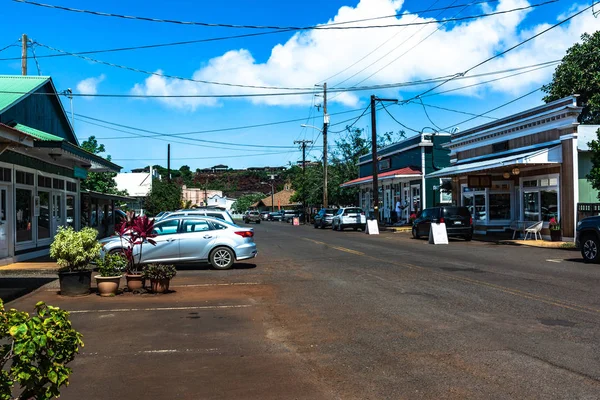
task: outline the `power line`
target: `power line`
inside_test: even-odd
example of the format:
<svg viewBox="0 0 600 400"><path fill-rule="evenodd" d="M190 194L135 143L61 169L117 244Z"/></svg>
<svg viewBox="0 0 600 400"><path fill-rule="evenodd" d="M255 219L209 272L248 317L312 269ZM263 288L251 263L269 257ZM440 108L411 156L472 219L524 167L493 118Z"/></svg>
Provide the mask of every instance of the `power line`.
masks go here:
<svg viewBox="0 0 600 400"><path fill-rule="evenodd" d="M226 155L210 157L197 157L175 158L171 158L171 160L194 160L215 159L224 159L233 158L248 157L252 157L270 155L283 155L291 152L283 152L285 153L277 152L272 152L270 153L255 154L245 155ZM120 159L114 158L111 160L118 161L161 161L167 159L164 157L162 158L136 158Z"/></svg>
<svg viewBox="0 0 600 400"><path fill-rule="evenodd" d="M16 41L0 49L0 53L1 52L8 49L8 48L12 47L16 47L16 43L20 42L18 41L20 40L16 40ZM20 57L17 59L21 59L21 57Z"/></svg>
<svg viewBox="0 0 600 400"><path fill-rule="evenodd" d="M439 21L427 21L402 24L370 25L340 26L339 25L355 22L361 22L368 21L368 19L320 25L298 27L298 26L247 25L244 25L187 21L143 17L101 12L46 4L25 0L12 0L16 2L42 7L58 9L65 11L88 14L105 17L110 17L150 22L167 23L185 25L242 29L269 29L294 31L315 30L346 30L359 29L390 28L408 26L427 25L437 23ZM477 15L449 19L445 22L460 21L484 17L488 16L504 14L525 9L531 7L523 7L515 9ZM396 17L399 14L387 16L376 17L376 19Z"/></svg>
<svg viewBox="0 0 600 400"><path fill-rule="evenodd" d="M427 109L424 104L421 98L419 98L420 104L421 104L425 114L427 118L432 125L439 130L441 130L441 129L430 117L428 113Z"/></svg>
<svg viewBox="0 0 600 400"><path fill-rule="evenodd" d="M598 2L594 2L592 5L585 8L560 21L557 23L518 43L505 50L494 55L460 73L455 74L454 76L422 93L402 102L405 103L409 100L414 100L426 94L459 77L465 76L466 74L475 69L525 44L561 25L592 8Z"/></svg>
<svg viewBox="0 0 600 400"><path fill-rule="evenodd" d="M390 117L397 123L404 128L413 132L420 134L421 132L412 128L411 128L400 122L392 115L384 104L384 102L380 102L383 108Z"/></svg>

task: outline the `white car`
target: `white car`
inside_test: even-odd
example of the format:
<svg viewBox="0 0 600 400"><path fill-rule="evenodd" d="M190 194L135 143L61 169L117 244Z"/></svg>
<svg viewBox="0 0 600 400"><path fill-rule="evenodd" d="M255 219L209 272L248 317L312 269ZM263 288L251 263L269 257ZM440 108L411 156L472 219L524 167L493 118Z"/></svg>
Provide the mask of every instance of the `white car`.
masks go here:
<svg viewBox="0 0 600 400"><path fill-rule="evenodd" d="M366 226L366 217L364 211L361 209L356 207L340 208L333 217L332 224L332 229L341 231L347 228L352 228L356 230L360 229L364 231Z"/></svg>

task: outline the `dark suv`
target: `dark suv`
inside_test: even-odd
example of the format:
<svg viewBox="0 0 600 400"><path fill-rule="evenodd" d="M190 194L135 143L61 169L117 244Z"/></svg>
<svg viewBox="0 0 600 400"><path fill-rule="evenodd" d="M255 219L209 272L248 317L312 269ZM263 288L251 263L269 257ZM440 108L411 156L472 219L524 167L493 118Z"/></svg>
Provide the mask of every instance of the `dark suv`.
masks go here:
<svg viewBox="0 0 600 400"><path fill-rule="evenodd" d="M337 212L337 209L323 208L315 215L314 220L314 228L320 228L322 229L330 225L331 227L334 214Z"/></svg>
<svg viewBox="0 0 600 400"><path fill-rule="evenodd" d="M461 237L468 241L472 240L473 230L473 223L471 215L467 207L449 206L442 206L438 207L430 208L424 210L418 214L417 219L413 222L412 233L413 237L418 239L423 236L429 237L431 223L445 223L448 237Z"/></svg>
<svg viewBox="0 0 600 400"><path fill-rule="evenodd" d="M600 262L600 215L583 219L577 223L576 234L576 245L581 251L582 256L585 262Z"/></svg>

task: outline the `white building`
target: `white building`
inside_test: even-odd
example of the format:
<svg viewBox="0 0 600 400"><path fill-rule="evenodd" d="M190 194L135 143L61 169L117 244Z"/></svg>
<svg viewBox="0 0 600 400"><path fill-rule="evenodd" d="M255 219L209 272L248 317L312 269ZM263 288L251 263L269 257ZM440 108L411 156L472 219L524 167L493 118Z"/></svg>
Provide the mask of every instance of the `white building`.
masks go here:
<svg viewBox="0 0 600 400"><path fill-rule="evenodd" d="M217 206L222 207L229 211L230 211L233 204L235 203L236 199L230 198L229 197L215 194L211 197L208 198L207 206Z"/></svg>
<svg viewBox="0 0 600 400"><path fill-rule="evenodd" d="M140 172L118 173L114 179L117 185L117 189L121 191L126 190L129 197L137 198L138 202L129 206L138 213L143 214L143 202L149 194L152 187L152 182L153 178L159 179L158 171L150 167L150 172Z"/></svg>

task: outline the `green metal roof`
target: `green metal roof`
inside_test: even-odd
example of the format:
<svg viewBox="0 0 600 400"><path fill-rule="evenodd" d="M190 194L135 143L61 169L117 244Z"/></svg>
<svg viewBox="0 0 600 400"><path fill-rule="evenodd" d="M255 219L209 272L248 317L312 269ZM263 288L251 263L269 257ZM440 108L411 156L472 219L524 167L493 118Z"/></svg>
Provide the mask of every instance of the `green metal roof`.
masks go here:
<svg viewBox="0 0 600 400"><path fill-rule="evenodd" d="M61 137L38 130L21 124L17 124L13 127L20 131L28 134L40 140L45 141L57 141L61 142L66 139Z"/></svg>
<svg viewBox="0 0 600 400"><path fill-rule="evenodd" d="M0 113L42 85L49 81L50 77L46 76L29 76L7 75L0 75Z"/></svg>

